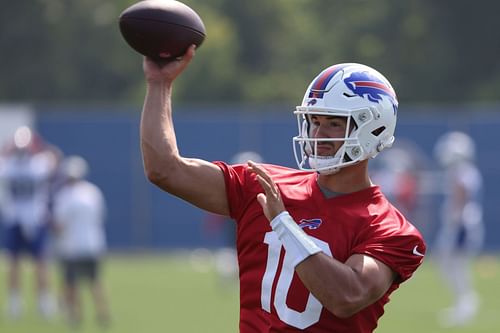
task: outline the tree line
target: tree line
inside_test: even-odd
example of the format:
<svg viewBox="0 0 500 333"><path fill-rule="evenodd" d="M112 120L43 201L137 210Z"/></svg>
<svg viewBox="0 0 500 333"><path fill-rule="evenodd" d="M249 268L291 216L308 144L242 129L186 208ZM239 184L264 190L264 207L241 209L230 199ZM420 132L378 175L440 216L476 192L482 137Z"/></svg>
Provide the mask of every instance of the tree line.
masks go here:
<svg viewBox="0 0 500 333"><path fill-rule="evenodd" d="M175 87L175 102L194 104L255 104L284 103L294 105L300 102L307 85L322 69L335 63L356 62L367 64L379 70L387 76L396 89L401 104L450 104L496 102L500 91L500 21L496 17L500 10L500 3L492 0L445 0L441 1L421 0L354 0L350 1L330 0L186 0L185 2L199 13L206 25L207 37L189 68L178 80ZM0 74L0 102L59 103L111 103L141 105L145 87L142 72L141 56L127 46L118 29L118 14L136 1L124 0L34 0L14 1L0 0Z"/></svg>

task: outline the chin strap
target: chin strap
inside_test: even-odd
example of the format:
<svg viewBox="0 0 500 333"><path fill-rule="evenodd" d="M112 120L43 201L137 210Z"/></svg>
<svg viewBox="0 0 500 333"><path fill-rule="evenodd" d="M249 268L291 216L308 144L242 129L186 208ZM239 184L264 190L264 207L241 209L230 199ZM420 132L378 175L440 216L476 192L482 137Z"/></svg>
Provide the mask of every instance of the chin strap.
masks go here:
<svg viewBox="0 0 500 333"><path fill-rule="evenodd" d="M300 228L287 211L283 211L271 221L271 227L277 234L284 247L286 252L293 257L293 265L294 267L310 256L317 253L323 252L306 233Z"/></svg>
<svg viewBox="0 0 500 333"><path fill-rule="evenodd" d="M340 163L341 158L336 156L332 157L327 157L314 155L310 155L309 158L309 165L310 165L312 169L318 170L319 169L324 169L316 172L323 174L331 174L335 173L340 169L336 166Z"/></svg>

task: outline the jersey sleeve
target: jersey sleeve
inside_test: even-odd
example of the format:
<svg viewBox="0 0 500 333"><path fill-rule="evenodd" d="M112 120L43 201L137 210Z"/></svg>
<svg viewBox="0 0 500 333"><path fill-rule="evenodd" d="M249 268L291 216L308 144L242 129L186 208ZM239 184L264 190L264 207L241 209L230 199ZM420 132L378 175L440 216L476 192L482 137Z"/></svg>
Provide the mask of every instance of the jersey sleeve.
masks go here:
<svg viewBox="0 0 500 333"><path fill-rule="evenodd" d="M243 164L229 165L223 162L217 161L213 163L220 167L224 174L227 195L230 211L230 217L238 221L251 201L256 197L258 190L255 184L255 177L252 177L247 170L247 166Z"/></svg>
<svg viewBox="0 0 500 333"><path fill-rule="evenodd" d="M56 193L53 203L54 203L52 209L53 218L53 222L57 225L62 226L65 222L67 219L67 206L66 201L69 196L67 192L65 189L61 189L60 191Z"/></svg>
<svg viewBox="0 0 500 333"><path fill-rule="evenodd" d="M357 245L353 252L368 255L384 263L399 275L398 283L402 282L410 278L417 268L422 264L426 250L426 245L422 237L416 228L407 221L401 226L389 228L385 226L368 231L370 234L363 238L366 240Z"/></svg>

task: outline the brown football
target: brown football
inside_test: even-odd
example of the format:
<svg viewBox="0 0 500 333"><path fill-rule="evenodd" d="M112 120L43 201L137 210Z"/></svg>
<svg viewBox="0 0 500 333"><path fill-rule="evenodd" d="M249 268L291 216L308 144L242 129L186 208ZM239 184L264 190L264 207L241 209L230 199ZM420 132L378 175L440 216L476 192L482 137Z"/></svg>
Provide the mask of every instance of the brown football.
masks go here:
<svg viewBox="0 0 500 333"><path fill-rule="evenodd" d="M129 7L122 12L119 18L119 25L121 34L128 44L135 50L141 54L156 60L168 60L182 56L190 45L195 44L198 48L204 40L206 35L205 26L199 15L192 9L183 3L175 0L143 0Z"/></svg>

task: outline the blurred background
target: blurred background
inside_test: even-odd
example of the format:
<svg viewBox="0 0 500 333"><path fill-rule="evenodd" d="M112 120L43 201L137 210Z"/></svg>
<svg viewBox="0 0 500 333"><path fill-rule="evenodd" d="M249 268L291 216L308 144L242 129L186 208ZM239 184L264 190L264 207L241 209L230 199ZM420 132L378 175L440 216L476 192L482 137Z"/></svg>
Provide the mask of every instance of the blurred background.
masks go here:
<svg viewBox="0 0 500 333"><path fill-rule="evenodd" d="M398 94L399 108L396 141L415 157L413 165L418 175L412 222L422 231L432 253L434 237L439 224L439 211L443 196L433 149L438 137L448 130L465 131L476 141L477 164L484 178L484 218L486 233L481 262L475 272L488 281L500 278L497 253L500 249L500 157L496 144L500 139L500 3L492 0L399 1L267 0L240 1L226 0L185 0L201 16L206 26L207 37L189 68L176 82L174 93L174 118L180 151L185 156L228 161L240 151L258 152L266 162L295 167L291 138L298 133L293 109L301 101L307 85L324 67L343 62L360 62L376 68L390 80ZM106 199L108 211L106 229L109 252L118 257L111 265L123 265L123 254L139 267L143 261L133 261L139 255L183 253L202 248L210 251L194 253L209 256L211 251L227 245L225 233L212 231L213 217L153 187L144 177L139 144L139 120L145 88L142 72L142 58L126 45L119 32L117 19L121 12L136 1L114 0L35 0L13 1L0 0L0 143L6 143L20 125L30 125L48 142L59 148L64 155L81 155L90 165L89 179L100 187ZM237 320L237 294L228 298L215 293L231 309L229 331L234 333ZM500 328L499 320L488 316L484 333ZM113 282L111 299L124 299L124 292ZM169 263L175 267L177 259L169 257L155 262L152 267ZM390 319L383 318L380 332L391 332ZM482 332L481 326L469 326L470 332ZM214 325L214 331L222 332L227 325ZM192 274L209 274L198 266ZM436 279L431 268L423 276ZM29 329L13 325L8 331ZM446 304L448 295L443 291L441 303ZM418 283L412 281L411 287L419 291ZM500 306L497 302L493 307L498 314ZM423 304L420 310L431 316ZM166 281L172 272L164 271ZM374 171L382 164L374 162Z"/></svg>

